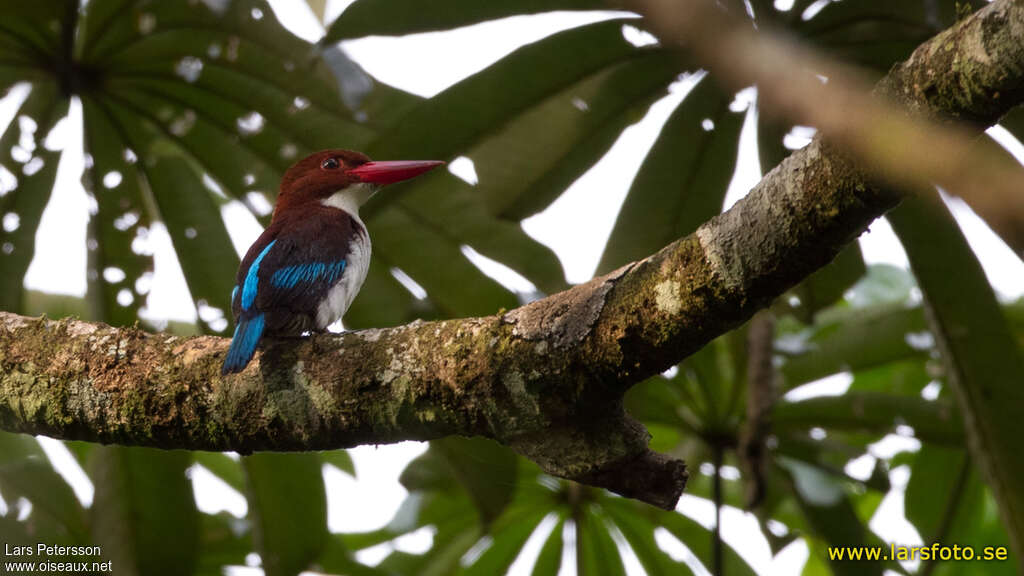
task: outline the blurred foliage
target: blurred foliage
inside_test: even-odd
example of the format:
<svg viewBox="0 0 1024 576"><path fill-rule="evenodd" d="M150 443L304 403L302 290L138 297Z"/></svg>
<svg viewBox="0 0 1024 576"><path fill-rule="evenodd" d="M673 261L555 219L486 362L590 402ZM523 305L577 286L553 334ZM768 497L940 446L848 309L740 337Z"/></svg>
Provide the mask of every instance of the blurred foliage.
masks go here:
<svg viewBox="0 0 1024 576"><path fill-rule="evenodd" d="M154 261L146 241L156 225L167 229L197 309L198 326L170 325L175 333L224 332L236 257L220 211L237 202L266 224L280 175L292 161L315 149L344 146L382 158L471 158L480 181L472 185L444 171L407 183L368 206L364 217L374 236L374 259L366 285L345 320L350 327L397 325L408 320L490 313L524 299L481 272L468 258L466 246L517 271L545 294L567 286L555 254L522 232L520 220L544 210L606 154L619 135L671 91L687 91L635 175L600 262L599 272L645 256L720 212L736 163L746 103L655 43L632 43L639 22L621 13L527 44L428 100L382 84L349 59L339 41L371 35L398 35L445 30L516 15L602 9L596 0L442 0L425 10L415 0L358 0L330 24L324 41L313 46L287 33L264 0L0 0L0 90L21 104L0 140L0 309L133 324L148 292ZM366 533L328 534L323 466L356 474L347 452L232 456L65 444L96 487L91 505L82 504L33 438L0 433L0 539L8 543L99 544L121 572L145 574L217 574L256 551L267 574L439 575L504 573L515 562L534 575L557 575L569 561L580 575L622 574L636 560L648 574L754 574L728 528L719 547L709 518L664 511L551 477L489 440L451 438L436 442L401 475L409 494L389 525ZM999 390L1019 384L1024 302L998 304L962 236L935 227L945 217L920 211L899 214L896 226L918 277L889 266L866 267L856 243L774 305L776 385L781 396L768 415L771 433L764 438L766 496L752 509L774 554L794 542L806 542L811 555L803 574L907 572L904 566L829 563L826 546L881 543L868 525L886 494L905 491L889 477L897 469L905 479L906 514L923 540L1007 546L997 504L965 442L961 413L979 409L951 393L950 374ZM625 399L629 411L650 426L653 447L687 459L692 473L687 493L721 507L744 508L745 465L737 448L747 413L746 327L721 337L674 368L635 387ZM963 7L950 0L824 3L799 0L783 12L767 0L724 3L765 29L778 29L880 75L922 41L953 22ZM28 292L23 287L42 213L50 199L62 150L47 138L70 108L80 107L87 163L81 178L92 203L87 238L62 240L88 247L88 293L84 299ZM187 470L206 469L249 500L246 517L198 512ZM788 154L782 127L757 114L758 155L765 173ZM1021 436L1019 406L981 405L981 414L1008 443ZM426 530L432 538L426 553L403 552L395 539ZM945 575L974 573L965 562L921 566L920 571ZM357 562L356 553L382 545L390 552L374 567ZM1020 468L1011 443L990 455L1010 468ZM402 271L427 291L421 300L395 278ZM1014 563L986 563L986 573L1014 573ZM1003 127L1024 140L1019 111ZM840 384L829 394L812 393L824 377ZM892 453L892 434L909 447ZM321 19L326 2L308 0Z"/></svg>

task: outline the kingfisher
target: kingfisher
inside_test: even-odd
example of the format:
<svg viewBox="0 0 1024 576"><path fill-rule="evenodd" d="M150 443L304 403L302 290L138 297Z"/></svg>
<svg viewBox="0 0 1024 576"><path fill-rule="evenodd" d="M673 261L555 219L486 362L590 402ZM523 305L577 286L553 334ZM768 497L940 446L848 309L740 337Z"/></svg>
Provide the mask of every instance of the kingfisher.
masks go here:
<svg viewBox="0 0 1024 576"><path fill-rule="evenodd" d="M239 267L232 296L232 306L236 327L222 370L223 375L242 371L251 360L260 341L266 336L294 336L309 332L321 332L344 315L364 282L369 266L371 247L369 236L358 209L383 186L413 178L444 163L436 161L372 161L364 154L350 150L334 149L317 152L295 163L284 174L270 224L249 249Z"/></svg>

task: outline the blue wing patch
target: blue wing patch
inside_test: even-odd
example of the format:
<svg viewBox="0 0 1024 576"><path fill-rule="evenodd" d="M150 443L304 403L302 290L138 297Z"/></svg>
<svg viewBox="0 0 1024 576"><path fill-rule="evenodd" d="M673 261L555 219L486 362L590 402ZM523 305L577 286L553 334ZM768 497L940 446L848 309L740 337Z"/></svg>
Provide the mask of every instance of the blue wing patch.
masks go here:
<svg viewBox="0 0 1024 576"><path fill-rule="evenodd" d="M323 280L332 285L343 272L346 266L346 261L342 260L330 263L316 262L284 267L274 272L271 279L271 283L274 287L288 290L292 289L299 283L311 283L319 280Z"/></svg>
<svg viewBox="0 0 1024 576"><path fill-rule="evenodd" d="M246 274L242 290L242 294L241 305L243 310L248 310L255 300L258 286L258 271L261 262L276 242L274 239L264 248L250 266Z"/></svg>
<svg viewBox="0 0 1024 576"><path fill-rule="evenodd" d="M263 333L265 323L264 314L260 313L250 319L242 319L238 323L228 352L222 367L222 374L228 374L242 371L252 358Z"/></svg>

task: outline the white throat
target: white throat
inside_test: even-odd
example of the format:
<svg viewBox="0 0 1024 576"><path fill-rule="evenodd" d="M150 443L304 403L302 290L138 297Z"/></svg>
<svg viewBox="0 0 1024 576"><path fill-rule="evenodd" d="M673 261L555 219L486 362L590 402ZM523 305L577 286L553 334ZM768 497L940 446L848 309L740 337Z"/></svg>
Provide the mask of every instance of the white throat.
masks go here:
<svg viewBox="0 0 1024 576"><path fill-rule="evenodd" d="M359 208L376 192L379 187L373 184L367 183L356 183L334 193L321 201L322 205L340 209L346 212L362 225L363 224L359 216Z"/></svg>

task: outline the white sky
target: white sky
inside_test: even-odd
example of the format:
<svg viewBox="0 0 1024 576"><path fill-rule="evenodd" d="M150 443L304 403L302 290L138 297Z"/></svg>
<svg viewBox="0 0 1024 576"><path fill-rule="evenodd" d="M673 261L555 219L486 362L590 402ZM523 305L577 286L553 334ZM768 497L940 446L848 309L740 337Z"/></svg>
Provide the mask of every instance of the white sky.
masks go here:
<svg viewBox="0 0 1024 576"><path fill-rule="evenodd" d="M343 44L350 55L378 79L414 93L429 97L526 43L580 23L608 17L556 13L477 25L447 33L421 34L399 39L369 38ZM602 162L595 166L544 212L524 222L524 231L556 251L572 283L591 278L619 209L637 168L658 135L659 128L686 92L679 86L653 107L642 122L626 130ZM47 142L52 148L71 144L71 151L63 155L53 199L44 214L37 237L37 252L26 278L28 288L78 295L85 294L85 234L89 202L78 180L81 170L81 109L74 105L68 123ZM332 531L366 530L381 527L391 518L406 493L396 480L405 464L425 449L423 444L405 443L391 446L363 447L353 450L359 482L329 467L324 473L329 489L329 524ZM1024 295L1024 263L963 203L955 199L949 204L994 287L1003 299ZM151 319L195 320L195 312L165 229L154 225L147 240L157 263L144 313ZM723 521L726 537L761 574L798 574L808 555L806 546L797 542L773 559L750 514L728 508ZM887 223L878 219L859 240L867 262L907 266L906 256ZM730 206L760 179L752 112L748 114L741 140L740 162L726 200ZM206 511L226 509L239 516L246 512L245 499L199 468L193 472L199 506ZM903 517L901 488L888 497L870 526L887 540L917 544L921 540ZM279 19L296 34L313 41L322 37L323 29L303 1L270 0ZM236 202L223 213L236 248L241 254L261 231L255 220ZM84 501L91 501L91 486L61 444L47 441L44 446ZM686 495L678 508L709 526L712 518L709 502ZM27 91L15 90L0 103L0 129L8 123ZM917 447L894 435L871 448L876 457ZM525 575L542 542L538 533L513 571ZM1024 162L1024 147L998 128L989 132ZM427 531L399 543L401 550L422 551L431 539ZM682 560L689 554L682 546L661 534L658 542ZM328 1L328 22L352 0ZM898 469L892 473L895 486L906 486L907 471ZM388 548L384 545L364 555L364 560L380 560ZM788 139L795 147L806 143L805 131ZM628 567L629 574L643 574L634 557ZM574 564L568 563L562 574L575 574Z"/></svg>

